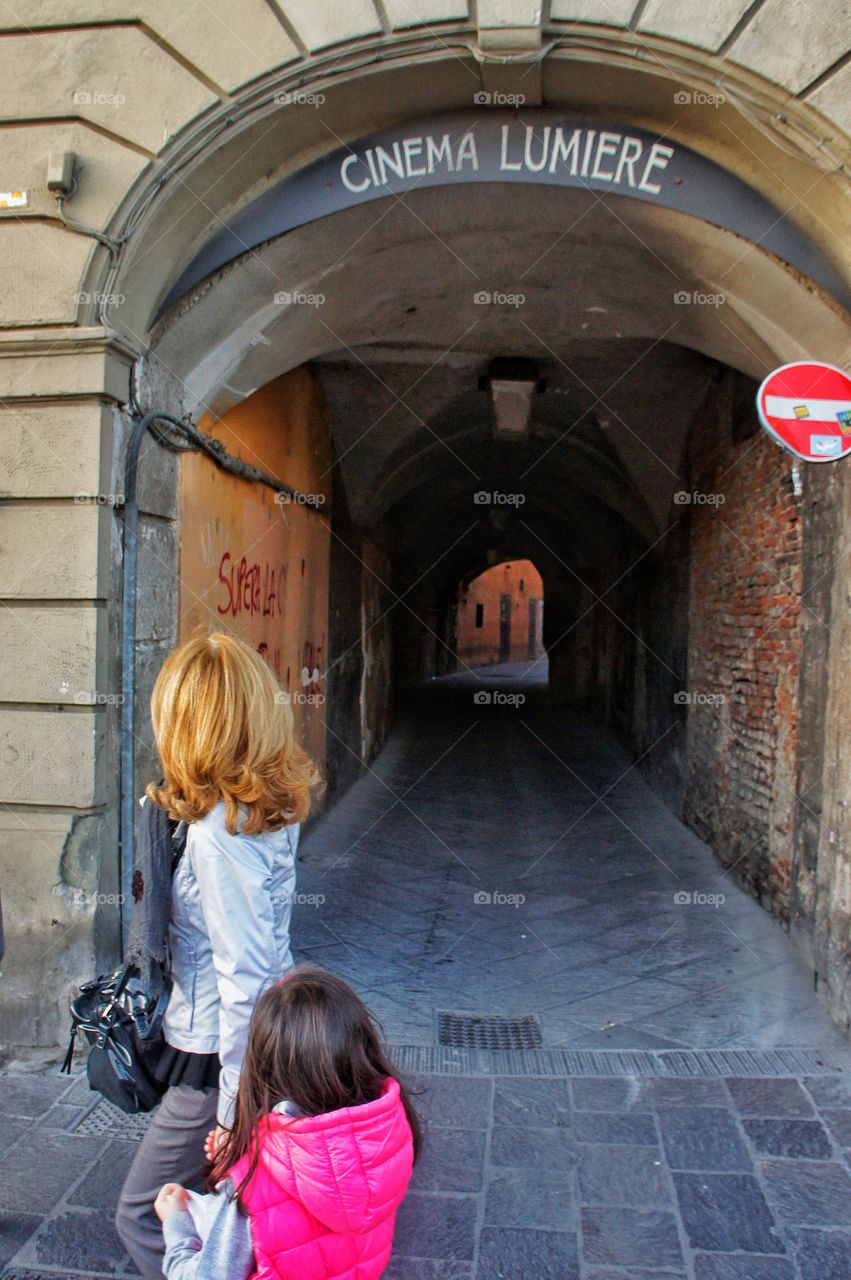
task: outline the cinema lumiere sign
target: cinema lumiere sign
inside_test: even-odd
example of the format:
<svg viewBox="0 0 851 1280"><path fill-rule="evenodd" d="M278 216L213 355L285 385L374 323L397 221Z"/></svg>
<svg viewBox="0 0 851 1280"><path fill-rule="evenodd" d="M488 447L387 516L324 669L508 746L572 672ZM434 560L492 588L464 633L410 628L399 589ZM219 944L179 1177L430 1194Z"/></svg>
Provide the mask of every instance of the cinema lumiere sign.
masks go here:
<svg viewBox="0 0 851 1280"><path fill-rule="evenodd" d="M791 264L849 306L843 282L810 240L769 201L734 175L693 150L640 129L584 120L568 120L544 108L515 113L495 111L449 115L407 124L341 147L271 187L218 230L178 279L160 309L160 315L203 280L250 249L299 226L359 204L428 187L483 183L519 183L578 188L662 205L733 231Z"/></svg>

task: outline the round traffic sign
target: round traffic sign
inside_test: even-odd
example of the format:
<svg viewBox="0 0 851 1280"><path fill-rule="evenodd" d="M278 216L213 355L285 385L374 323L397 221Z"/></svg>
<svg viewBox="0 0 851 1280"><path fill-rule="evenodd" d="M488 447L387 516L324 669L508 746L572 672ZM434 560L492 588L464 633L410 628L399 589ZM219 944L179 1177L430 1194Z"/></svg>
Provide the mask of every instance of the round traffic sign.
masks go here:
<svg viewBox="0 0 851 1280"><path fill-rule="evenodd" d="M797 457L810 462L828 462L838 460L851 451L851 377L834 366L818 362L796 362L778 368L763 381L757 394L757 410L762 427L781 445Z"/></svg>

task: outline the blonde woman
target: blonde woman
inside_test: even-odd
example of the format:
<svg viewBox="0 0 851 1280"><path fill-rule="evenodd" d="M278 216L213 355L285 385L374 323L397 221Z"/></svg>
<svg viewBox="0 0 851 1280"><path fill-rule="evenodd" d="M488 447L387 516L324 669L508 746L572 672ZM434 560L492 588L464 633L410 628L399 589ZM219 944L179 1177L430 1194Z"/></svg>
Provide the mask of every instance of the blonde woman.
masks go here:
<svg viewBox="0 0 851 1280"><path fill-rule="evenodd" d="M163 1025L166 1047L156 1075L168 1086L130 1168L120 1196L115 1222L126 1249L146 1280L162 1280L163 1237L152 1204L164 1182L201 1188L205 1156L212 1158L231 1121L252 1010L261 990L293 968L289 931L300 825L310 809L311 790L320 782L316 766L294 740L292 712L267 664L250 646L228 634L214 633L189 639L170 654L159 673L152 696L152 721L163 773L162 785L148 787L144 803L158 805L170 818L188 823L185 849L173 872L168 913L168 950L172 987Z"/></svg>

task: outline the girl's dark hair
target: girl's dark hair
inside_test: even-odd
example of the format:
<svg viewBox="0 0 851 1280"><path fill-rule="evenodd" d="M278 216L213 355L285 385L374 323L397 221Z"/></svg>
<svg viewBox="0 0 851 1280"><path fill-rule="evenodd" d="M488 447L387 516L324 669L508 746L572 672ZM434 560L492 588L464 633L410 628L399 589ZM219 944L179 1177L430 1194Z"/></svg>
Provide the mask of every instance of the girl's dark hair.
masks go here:
<svg viewBox="0 0 851 1280"><path fill-rule="evenodd" d="M387 1056L370 1012L350 986L334 974L303 964L282 981L267 989L258 999L253 1012L237 1096L233 1125L218 1149L207 1184L211 1190L248 1151L253 1153L247 1172L236 1190L239 1207L246 1210L243 1194L259 1162L259 1144L253 1140L261 1118L269 1114L277 1103L287 1098L297 1105L303 1115L313 1116L377 1100L388 1076L399 1077ZM415 1161L422 1147L421 1127L408 1092L399 1081L402 1100L413 1137Z"/></svg>

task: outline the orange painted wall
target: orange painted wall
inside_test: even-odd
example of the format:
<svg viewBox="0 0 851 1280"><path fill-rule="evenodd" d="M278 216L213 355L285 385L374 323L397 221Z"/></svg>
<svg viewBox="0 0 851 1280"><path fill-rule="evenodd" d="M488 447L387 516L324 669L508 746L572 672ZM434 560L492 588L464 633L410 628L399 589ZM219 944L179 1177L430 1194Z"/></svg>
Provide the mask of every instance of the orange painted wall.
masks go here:
<svg viewBox="0 0 851 1280"><path fill-rule="evenodd" d="M185 638L200 624L238 634L262 653L290 696L301 741L317 761L324 767L330 523L328 516L299 505L278 502L272 489L226 474L201 454L189 453L182 456L180 495L180 639ZM223 443L229 451L303 493L319 496L326 511L330 502L330 437L327 417L315 377L308 368L299 368L271 382L218 420L202 419L200 428Z"/></svg>
<svg viewBox="0 0 851 1280"><path fill-rule="evenodd" d="M535 640L531 653L529 642L529 599L543 600L543 582L540 574L530 560L508 562L494 566L472 580L460 594L457 616L457 651L459 660L469 666L486 665L504 660L520 661L541 655L542 605L538 605L538 613ZM503 594L511 594L510 655L504 659L500 657L500 626L501 598ZM482 627L476 627L477 605L483 608Z"/></svg>

